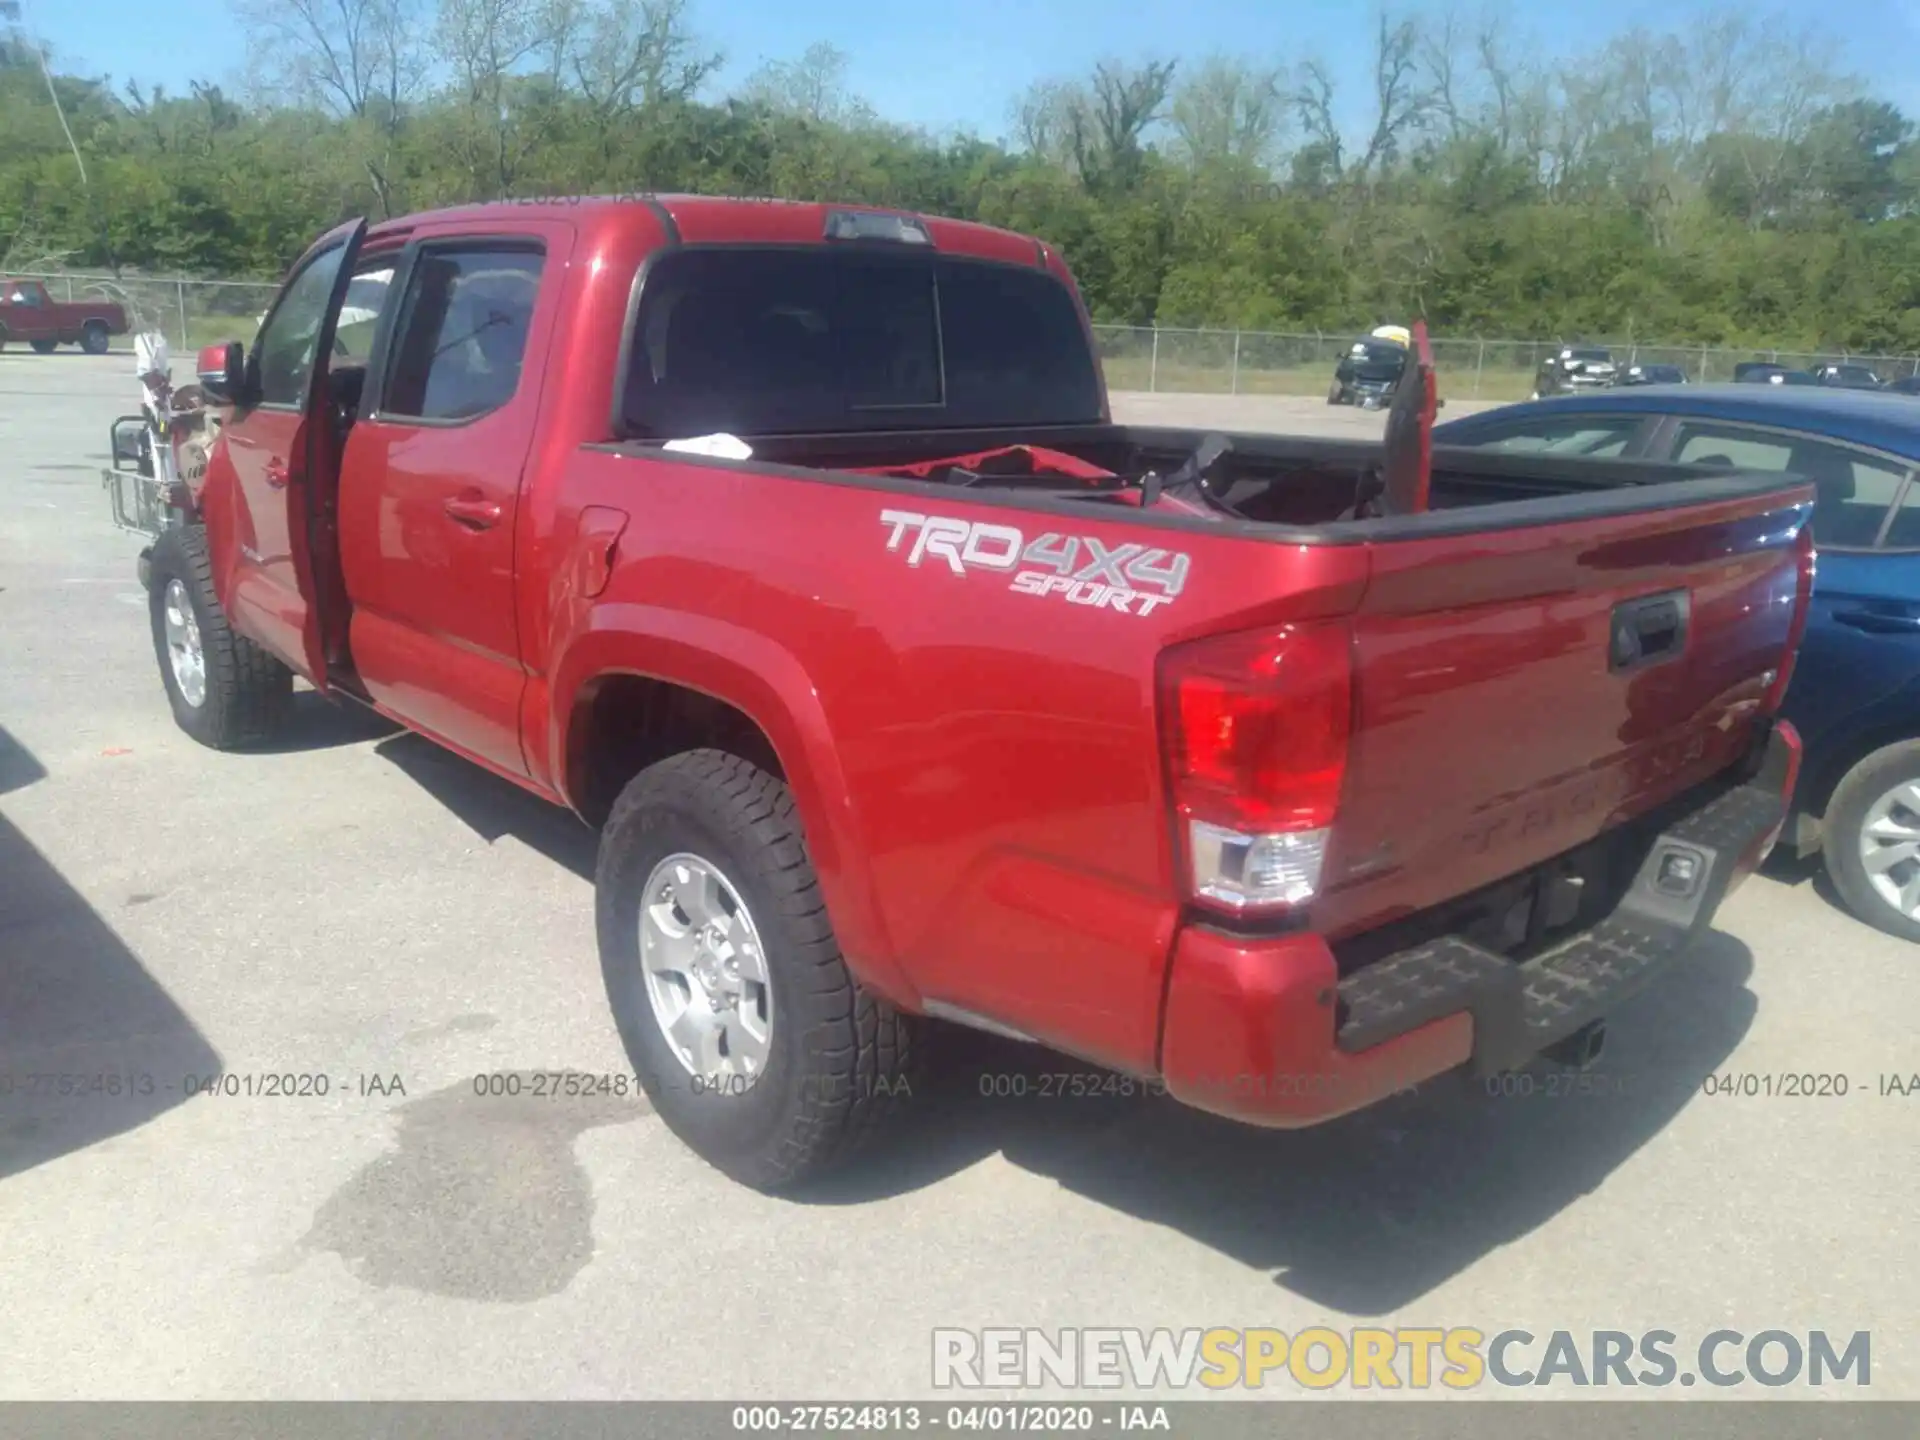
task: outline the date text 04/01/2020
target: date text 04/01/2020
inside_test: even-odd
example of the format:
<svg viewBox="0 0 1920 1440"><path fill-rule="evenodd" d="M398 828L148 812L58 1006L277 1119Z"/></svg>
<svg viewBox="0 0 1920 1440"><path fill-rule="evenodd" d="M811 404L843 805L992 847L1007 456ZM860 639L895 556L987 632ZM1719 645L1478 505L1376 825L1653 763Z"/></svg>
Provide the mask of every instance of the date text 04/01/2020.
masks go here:
<svg viewBox="0 0 1920 1440"><path fill-rule="evenodd" d="M1169 1431L1173 1428L1164 1405L1123 1404L1096 1406L1081 1404L975 1404L925 1408L914 1404L800 1405L740 1405L732 1410L732 1429L743 1432L948 1430L964 1432L1057 1434L1102 1431Z"/></svg>
<svg viewBox="0 0 1920 1440"><path fill-rule="evenodd" d="M362 1073L338 1078L325 1072L280 1071L262 1072L217 1072L164 1076L142 1071L86 1072L0 1072L0 1098L47 1098L70 1099L137 1097L165 1095L276 1099L314 1099L338 1094L365 1097L406 1096L406 1088L399 1074Z"/></svg>
<svg viewBox="0 0 1920 1440"><path fill-rule="evenodd" d="M1901 1098L1920 1097L1920 1073L1882 1072L1866 1082L1858 1082L1843 1072L1728 1072L1707 1074L1700 1083L1704 1095L1746 1098L1820 1099L1864 1095Z"/></svg>

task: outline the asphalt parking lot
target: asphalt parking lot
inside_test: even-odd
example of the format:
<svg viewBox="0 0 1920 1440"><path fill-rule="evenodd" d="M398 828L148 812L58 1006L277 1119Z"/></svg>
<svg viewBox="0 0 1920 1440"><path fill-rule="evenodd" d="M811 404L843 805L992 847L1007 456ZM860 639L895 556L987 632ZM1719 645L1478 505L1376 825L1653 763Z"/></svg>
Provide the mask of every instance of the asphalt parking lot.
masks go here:
<svg viewBox="0 0 1920 1440"><path fill-rule="evenodd" d="M591 837L573 821L418 741L304 695L295 732L270 754L218 756L176 731L163 700L133 566L139 542L111 527L97 477L111 417L135 408L128 357L0 355L0 1078L0 1213L7 1304L0 1306L0 1398L899 1398L930 1395L933 1327L1473 1325L1480 1328L1873 1332L1871 1395L1920 1398L1920 1226L1908 1227L1920 1176L1920 1099L1881 1094L1881 1075L1920 1072L1920 954L1841 915L1806 878L1750 882L1689 966L1617 1013L1596 1084L1503 1098L1449 1085L1306 1134L1256 1133L1149 1100L983 1098L983 1070L1058 1068L1010 1047L964 1046L899 1144L864 1171L805 1201L768 1200L728 1183L681 1148L639 1101L508 1099L476 1094L475 1076L626 1068L603 1003L591 935ZM1378 424L1316 403L1156 398L1119 398L1121 414L1205 424ZM183 1096L181 1080L212 1072L326 1075L324 1097ZM1845 1098L1703 1095L1704 1076L1844 1074ZM156 1077L151 1094L51 1093L31 1076L107 1073Z"/></svg>

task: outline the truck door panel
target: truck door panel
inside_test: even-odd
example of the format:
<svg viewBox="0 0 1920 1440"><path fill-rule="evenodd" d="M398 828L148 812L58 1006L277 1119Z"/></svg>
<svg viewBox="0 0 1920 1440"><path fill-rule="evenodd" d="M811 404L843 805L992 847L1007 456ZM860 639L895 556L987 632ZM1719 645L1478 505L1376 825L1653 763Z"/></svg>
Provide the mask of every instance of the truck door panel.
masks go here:
<svg viewBox="0 0 1920 1440"><path fill-rule="evenodd" d="M352 646L357 673L369 696L391 714L479 760L516 775L527 774L519 733L519 706L526 682L516 616L514 536L521 481L539 408L542 362L553 321L556 287L540 281L564 270L570 226L533 222L475 233L442 226L416 231L402 266L400 307L377 388L370 385L365 412L349 437L340 512L342 564L353 603Z"/></svg>
<svg viewBox="0 0 1920 1440"><path fill-rule="evenodd" d="M328 382L338 314L365 229L362 220L345 232L342 241L318 252L288 282L262 328L250 365L249 404L230 417L222 432L232 473L233 552L223 604L240 628L322 689L327 688L322 606L316 602L313 541L337 480L335 437L325 432L331 424ZM331 542L322 545L322 562L331 564ZM322 587L332 600L334 585Z"/></svg>
<svg viewBox="0 0 1920 1440"><path fill-rule="evenodd" d="M9 283L5 298L7 302L0 323L9 339L24 341L53 338L58 334L58 318L43 284L36 281L14 281Z"/></svg>

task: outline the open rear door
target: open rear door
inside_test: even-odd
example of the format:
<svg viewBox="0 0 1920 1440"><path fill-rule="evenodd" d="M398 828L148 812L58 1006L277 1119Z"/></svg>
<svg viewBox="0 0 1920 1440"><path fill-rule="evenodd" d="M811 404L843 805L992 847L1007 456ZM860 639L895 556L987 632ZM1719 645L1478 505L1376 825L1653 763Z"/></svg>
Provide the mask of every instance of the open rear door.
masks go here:
<svg viewBox="0 0 1920 1440"><path fill-rule="evenodd" d="M284 491L290 549L300 593L307 601L301 641L306 673L322 693L332 689L332 679L346 666L349 607L340 563L336 523L341 461L345 439L334 383L338 323L367 227L363 219L356 221L348 234L316 338L316 349L299 427L290 449L298 467Z"/></svg>

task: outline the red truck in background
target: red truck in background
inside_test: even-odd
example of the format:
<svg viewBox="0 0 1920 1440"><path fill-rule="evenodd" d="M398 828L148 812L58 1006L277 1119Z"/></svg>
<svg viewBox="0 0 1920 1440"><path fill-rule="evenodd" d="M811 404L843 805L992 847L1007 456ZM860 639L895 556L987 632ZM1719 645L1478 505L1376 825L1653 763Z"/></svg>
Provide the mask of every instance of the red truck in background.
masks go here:
<svg viewBox="0 0 1920 1440"><path fill-rule="evenodd" d="M1467 450L1431 452L1418 511L1381 504L1394 464L1381 445L1115 425L1078 289L1046 243L970 223L812 204L649 196L470 207L332 230L296 264L249 353L230 347L226 420L203 477L173 488L171 517L142 561L162 682L180 726L215 749L261 742L286 710L293 677L373 708L598 826L598 957L617 1030L657 1111L694 1150L744 1183L775 1190L820 1172L901 1101L929 1018L1012 1034L1160 1084L1180 1101L1266 1126L1313 1124L1442 1072L1590 1058L1607 1011L1684 953L1776 836L1799 757L1797 736L1777 719L1813 574L1807 484L1791 478ZM379 313L338 324L348 283L375 277Z"/></svg>
<svg viewBox="0 0 1920 1440"><path fill-rule="evenodd" d="M0 279L0 348L11 342L27 342L36 353L50 353L61 344L77 344L88 354L106 354L111 337L129 332L127 312L119 304L106 301L55 301L42 281L30 279Z"/></svg>

